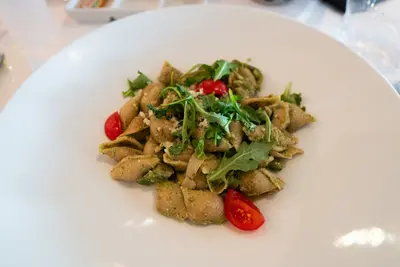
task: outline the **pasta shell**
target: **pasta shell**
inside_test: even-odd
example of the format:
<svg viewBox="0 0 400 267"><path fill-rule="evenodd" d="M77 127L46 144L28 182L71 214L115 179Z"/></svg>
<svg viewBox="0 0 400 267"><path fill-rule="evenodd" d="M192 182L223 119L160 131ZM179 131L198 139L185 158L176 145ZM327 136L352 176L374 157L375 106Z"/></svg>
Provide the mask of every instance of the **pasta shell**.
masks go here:
<svg viewBox="0 0 400 267"><path fill-rule="evenodd" d="M154 156L142 155L135 156L128 156L122 159L111 171L111 177L116 180L131 181L135 181L140 178L145 174L151 169L155 167L160 161L160 159Z"/></svg>
<svg viewBox="0 0 400 267"><path fill-rule="evenodd" d="M185 179L185 173L183 172L176 172L176 178L179 185L183 185L182 184Z"/></svg>
<svg viewBox="0 0 400 267"><path fill-rule="evenodd" d="M161 92L164 87L162 84L153 82L145 87L143 90L143 96L140 101L140 110L146 113L149 111L148 105L150 104L156 107L160 105L162 100L161 99Z"/></svg>
<svg viewBox="0 0 400 267"><path fill-rule="evenodd" d="M183 194L181 190L179 185L173 182L166 181L164 182L157 183L156 188L156 208L159 213L165 216L173 218L182 221L186 219L188 215L184 201Z"/></svg>
<svg viewBox="0 0 400 267"><path fill-rule="evenodd" d="M274 142L273 146L273 150L280 152L286 149L291 146L293 146L297 144L298 140L295 136L283 130L284 131L281 130L277 127L273 125L272 130L272 138Z"/></svg>
<svg viewBox="0 0 400 267"><path fill-rule="evenodd" d="M229 150L232 146L227 139L223 137L221 140L219 145L215 145L213 140L207 139L205 140L204 145L204 151L209 152L225 152Z"/></svg>
<svg viewBox="0 0 400 267"><path fill-rule="evenodd" d="M101 151L107 148L116 147L129 147L134 148L139 150L143 150L143 145L134 138L133 137L125 136L121 136L116 139L112 141L104 143L100 145L100 151Z"/></svg>
<svg viewBox="0 0 400 267"><path fill-rule="evenodd" d="M137 116L139 112L139 104L143 96L143 90L138 90L140 91L136 92L135 96L128 100L121 108L119 112L119 113L123 127L123 129L126 129L129 125L133 118Z"/></svg>
<svg viewBox="0 0 400 267"><path fill-rule="evenodd" d="M175 131L176 122L172 120L160 119L158 119L153 116L151 119L150 132L151 136L156 142L160 143L167 142L167 141L172 142L175 138L172 133Z"/></svg>
<svg viewBox="0 0 400 267"><path fill-rule="evenodd" d="M272 124L282 130L286 128L289 124L290 123L289 108L289 104L285 102L281 102L271 108L273 109L272 117Z"/></svg>
<svg viewBox="0 0 400 267"><path fill-rule="evenodd" d="M266 129L264 125L257 125L253 131L251 131L245 128L243 129L250 141L261 141L265 140L266 134Z"/></svg>
<svg viewBox="0 0 400 267"><path fill-rule="evenodd" d="M306 125L312 122L315 122L315 118L301 109L299 106L293 104L289 104L289 110L290 122L287 128L288 132L294 132Z"/></svg>
<svg viewBox="0 0 400 267"><path fill-rule="evenodd" d="M143 154L146 155L155 155L160 158L162 158L162 154L163 154L162 150L162 146L158 143L150 136L144 146L143 150Z"/></svg>
<svg viewBox="0 0 400 267"><path fill-rule="evenodd" d="M182 73L171 65L168 61L165 61L163 65L159 76L158 79L159 82L162 83L166 85L174 84L181 79ZM174 81L171 81L171 77L172 79Z"/></svg>
<svg viewBox="0 0 400 267"><path fill-rule="evenodd" d="M188 163L189 162L181 161L175 161L171 159L167 153L164 153L163 156L163 160L166 164L170 165L176 169L174 170L181 171L185 171L187 169Z"/></svg>
<svg viewBox="0 0 400 267"><path fill-rule="evenodd" d="M284 183L281 179L269 172L264 168L260 168L252 171L246 172L241 175L241 179L240 190L243 193L248 196L255 196L270 192L277 190L283 190Z"/></svg>
<svg viewBox="0 0 400 267"><path fill-rule="evenodd" d="M210 154L206 156L204 161L202 165L201 166L201 172L205 174L208 174L217 169L219 165L220 161L215 155L211 154Z"/></svg>
<svg viewBox="0 0 400 267"><path fill-rule="evenodd" d="M205 225L208 224L220 224L225 221L224 210L224 203L222 197L215 193L210 191L196 190L192 190L187 188L181 187L186 208L188 217L193 223Z"/></svg>
<svg viewBox="0 0 400 267"><path fill-rule="evenodd" d="M242 129L242 125L240 121L232 121L229 126L229 129L231 134L229 138L229 140L235 149L238 150L243 140L243 136L244 134Z"/></svg>
<svg viewBox="0 0 400 267"><path fill-rule="evenodd" d="M275 157L275 158L292 159L295 155L302 154L305 152L301 149L294 147L288 147L287 149L281 152L275 151L271 151L271 155Z"/></svg>
<svg viewBox="0 0 400 267"><path fill-rule="evenodd" d="M127 128L123 133L121 136L124 136L129 135L140 141L145 140L146 138L149 134L149 125L145 123L145 120L149 120L148 119L141 116L136 116L131 122Z"/></svg>
<svg viewBox="0 0 400 267"><path fill-rule="evenodd" d="M207 185L206 175L217 168L219 162L217 158L213 155L205 157L208 159L198 159L195 154L193 154L188 164L188 165L184 181L183 180L182 186L187 188L194 189L208 189L208 183Z"/></svg>
<svg viewBox="0 0 400 267"><path fill-rule="evenodd" d="M179 154L177 155L173 155L169 153L168 149L167 148L166 152L171 160L176 161L180 161L189 162L194 152L194 150L192 146L190 144L188 147Z"/></svg>
<svg viewBox="0 0 400 267"><path fill-rule="evenodd" d="M202 138L204 136L205 132L205 128L200 126L201 127L197 127L193 132L193 135L192 133L193 138L198 139Z"/></svg>
<svg viewBox="0 0 400 267"><path fill-rule="evenodd" d="M114 160L118 162L122 160L124 158L128 156L140 155L144 154L141 151L130 147L112 147L110 148L100 149L100 152L108 156Z"/></svg>
<svg viewBox="0 0 400 267"><path fill-rule="evenodd" d="M198 159L196 155L194 154L192 154L192 155L188 163L188 164L185 177L189 179L194 179L204 161L204 159Z"/></svg>
<svg viewBox="0 0 400 267"><path fill-rule="evenodd" d="M271 106L269 105L278 104L276 103L280 102L280 97L275 95L269 95L271 96L258 97L254 97L245 99L242 101L242 105L248 105L256 109L260 107Z"/></svg>
<svg viewBox="0 0 400 267"><path fill-rule="evenodd" d="M153 184L157 182L168 180L174 173L174 170L169 166L161 162L157 164L157 165L154 169L150 170L142 177L136 180L139 184L145 185L149 185Z"/></svg>

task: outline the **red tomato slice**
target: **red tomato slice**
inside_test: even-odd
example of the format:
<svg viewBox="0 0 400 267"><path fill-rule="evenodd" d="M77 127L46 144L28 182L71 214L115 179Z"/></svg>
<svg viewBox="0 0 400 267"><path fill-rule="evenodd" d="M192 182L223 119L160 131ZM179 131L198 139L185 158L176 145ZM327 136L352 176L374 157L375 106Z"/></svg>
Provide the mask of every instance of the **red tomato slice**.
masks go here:
<svg viewBox="0 0 400 267"><path fill-rule="evenodd" d="M211 79L207 80L205 80L201 82L201 83L197 85L196 90L199 91L202 89L204 94L208 95L209 94L215 93L215 96L221 96L227 93L228 91L228 87L220 80L215 81Z"/></svg>
<svg viewBox="0 0 400 267"><path fill-rule="evenodd" d="M237 191L230 189L225 199L224 204L224 209L226 218L236 227L242 230L249 231L255 230L262 226L265 222L265 218L255 204Z"/></svg>
<svg viewBox="0 0 400 267"><path fill-rule="evenodd" d="M122 124L121 119L118 113L119 112L115 112L109 116L105 122L104 127L105 133L107 137L111 140L114 140L123 132L122 128Z"/></svg>

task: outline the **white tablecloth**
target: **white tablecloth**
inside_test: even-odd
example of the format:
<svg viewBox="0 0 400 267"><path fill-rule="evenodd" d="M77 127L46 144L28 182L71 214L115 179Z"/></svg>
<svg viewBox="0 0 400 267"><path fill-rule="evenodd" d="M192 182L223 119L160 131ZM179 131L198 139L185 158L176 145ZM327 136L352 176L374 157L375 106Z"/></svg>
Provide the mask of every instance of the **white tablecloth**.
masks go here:
<svg viewBox="0 0 400 267"><path fill-rule="evenodd" d="M65 0L5 0L0 2L0 47L6 54L8 66L7 71L1 70L0 75L8 75L7 79L13 82L3 83L0 78L0 110L12 94L28 76L30 72L36 70L53 55L78 38L100 27L103 24L80 24L72 20L64 11ZM309 25L330 35L334 35L341 22L341 15L316 0L292 0L286 4L274 6L261 4L252 0L207 0L208 4L227 4L251 6L273 11L295 19ZM391 0L391 8L396 3L400 8L398 1ZM390 10L399 10L397 7ZM22 56L16 56L17 52Z"/></svg>

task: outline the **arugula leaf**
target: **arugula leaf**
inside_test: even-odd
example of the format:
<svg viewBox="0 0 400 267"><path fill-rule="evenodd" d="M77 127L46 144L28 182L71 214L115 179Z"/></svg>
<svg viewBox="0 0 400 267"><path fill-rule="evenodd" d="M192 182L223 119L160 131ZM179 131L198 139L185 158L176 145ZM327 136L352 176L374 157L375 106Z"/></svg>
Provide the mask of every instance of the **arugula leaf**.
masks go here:
<svg viewBox="0 0 400 267"><path fill-rule="evenodd" d="M247 113L246 115L250 121L251 121L258 124L262 122L261 121L256 111L252 107L248 106L244 106L240 108L243 110L241 111Z"/></svg>
<svg viewBox="0 0 400 267"><path fill-rule="evenodd" d="M182 142L184 143L188 141L190 136L194 131L196 127L196 113L195 109L191 103L186 101L184 109L184 116L182 128Z"/></svg>
<svg viewBox="0 0 400 267"><path fill-rule="evenodd" d="M202 105L205 110L210 111L218 112L219 111L217 105L218 101L219 102L217 97L215 97L214 91L212 94L206 95L200 97L201 99Z"/></svg>
<svg viewBox="0 0 400 267"><path fill-rule="evenodd" d="M194 140L193 144L195 148L195 151L197 158L201 159L204 158L205 155L204 150L204 136L202 137L198 140Z"/></svg>
<svg viewBox="0 0 400 267"><path fill-rule="evenodd" d="M256 127L256 125L255 124L251 122L250 117L252 117L252 116L248 114L249 113L242 109L237 101L236 97L233 93L231 89L229 89L229 97L233 106L235 109L237 113L236 115L236 119L242 122L245 127L251 131L253 131Z"/></svg>
<svg viewBox="0 0 400 267"><path fill-rule="evenodd" d="M184 84L184 85L189 86L193 84L197 84L205 80L211 79L213 76L214 71L212 67L208 65L204 64L199 64L201 65L196 65L187 73L183 76ZM193 70L197 68L197 70L193 71Z"/></svg>
<svg viewBox="0 0 400 267"><path fill-rule="evenodd" d="M180 98L182 98L184 96L189 95L189 93L184 86L177 84L174 86L170 86L166 87L162 90L160 95L161 95L162 98L165 98L168 92L171 91L175 92L178 96Z"/></svg>
<svg viewBox="0 0 400 267"><path fill-rule="evenodd" d="M192 99L194 98L190 95L186 97L175 101L167 104L162 104L159 106L163 107L167 107L174 106L178 104L184 105L187 102Z"/></svg>
<svg viewBox="0 0 400 267"><path fill-rule="evenodd" d="M226 189L228 185L228 181L225 175L230 171L234 170L247 171L257 169L260 162L268 158L269 153L272 147L272 143L257 142L253 142L249 144L243 142L235 155L229 158L228 159L225 155L222 159L217 169L211 173L207 177L207 182L209 187L211 191L220 194Z"/></svg>
<svg viewBox="0 0 400 267"><path fill-rule="evenodd" d="M195 105L194 106L199 113L209 121L207 122L212 122L216 123L222 127L225 131L225 132L229 133L229 124L231 120L232 119L228 117L214 112L208 112L204 110L198 102L194 99L193 98L191 102Z"/></svg>
<svg viewBox="0 0 400 267"><path fill-rule="evenodd" d="M266 122L268 118L267 119L268 115L266 111L266 110L261 107L257 109L256 113L259 119L262 121Z"/></svg>
<svg viewBox="0 0 400 267"><path fill-rule="evenodd" d="M233 63L231 63L225 60L218 60L212 65L215 67L214 76L214 81L218 80L229 74L238 67L238 65Z"/></svg>
<svg viewBox="0 0 400 267"><path fill-rule="evenodd" d="M166 97L168 92L171 91L175 92L178 96L180 98L182 97L181 92L176 88L178 87L169 86L167 87L166 87L162 90L160 94L163 99Z"/></svg>
<svg viewBox="0 0 400 267"><path fill-rule="evenodd" d="M156 118L160 118L166 116L168 109L166 108L160 108L158 109L151 104L148 104L148 108L153 112L156 117Z"/></svg>
<svg viewBox="0 0 400 267"><path fill-rule="evenodd" d="M135 91L145 88L146 86L152 82L147 76L142 73L143 72L138 71L138 77L134 80L132 81L128 79L128 84L129 88L127 91L123 91L122 93L124 98L135 95Z"/></svg>
<svg viewBox="0 0 400 267"><path fill-rule="evenodd" d="M168 148L168 152L172 155L176 156L182 153L185 148L186 148L187 144L182 143L178 143L173 145Z"/></svg>
<svg viewBox="0 0 400 267"><path fill-rule="evenodd" d="M291 93L292 82L290 82L286 87L285 91L284 92L281 96L281 99L282 101L294 104L298 106L302 106L301 105L302 100L301 93Z"/></svg>
<svg viewBox="0 0 400 267"><path fill-rule="evenodd" d="M265 124L266 132L266 136L265 138L267 142L271 142L272 128L272 124L270 119L267 115L266 117L266 126Z"/></svg>
<svg viewBox="0 0 400 267"><path fill-rule="evenodd" d="M184 116L181 133L181 143L177 144L175 144L168 149L169 152L173 155L179 155L187 147L189 143L189 139L196 127L196 113L195 109L191 103L192 102L185 102L184 107Z"/></svg>
<svg viewBox="0 0 400 267"><path fill-rule="evenodd" d="M235 109L229 99L229 98L224 97L219 99L217 97L216 98L214 93L207 95L201 97L202 105L203 107L206 111L210 111L224 115L229 117L230 115L231 114L235 112Z"/></svg>
<svg viewBox="0 0 400 267"><path fill-rule="evenodd" d="M151 185L157 182L168 180L168 177L166 176L161 175L158 173L152 170L149 170L147 174L136 180L137 183L143 185Z"/></svg>
<svg viewBox="0 0 400 267"><path fill-rule="evenodd" d="M209 139L213 140L215 145L219 145L224 135L225 134L223 129L218 125L210 123L205 132L205 139Z"/></svg>

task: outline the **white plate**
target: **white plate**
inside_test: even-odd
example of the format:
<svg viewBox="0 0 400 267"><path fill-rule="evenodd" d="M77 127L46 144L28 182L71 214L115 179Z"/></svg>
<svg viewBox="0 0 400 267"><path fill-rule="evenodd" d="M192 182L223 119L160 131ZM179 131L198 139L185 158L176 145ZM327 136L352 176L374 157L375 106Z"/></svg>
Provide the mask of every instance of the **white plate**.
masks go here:
<svg viewBox="0 0 400 267"><path fill-rule="evenodd" d="M307 267L400 266L400 216L398 206L400 202L400 100L386 81L361 59L332 39L305 26L260 10L212 5L174 8L137 15L111 24L76 42L49 61L26 81L0 116L0 210L0 266L60 267L67 266L110 266L114 267L147 266L230 266L303 266ZM120 92L126 88L126 79L135 77L138 69L155 78L165 58L183 70L198 62L211 62L217 58L249 59L265 73L265 92L280 93L288 81L293 81L295 91L301 91L309 111L317 117L318 122L298 133L305 155L293 159L281 175L287 183L286 188L274 197L256 202L269 221L262 229L252 233L238 232L227 224L223 226L195 227L162 217L155 211L153 189L140 186L127 187L109 178L110 164L98 156L98 144L106 140L103 131L103 122L108 115L119 108L123 102Z"/></svg>

